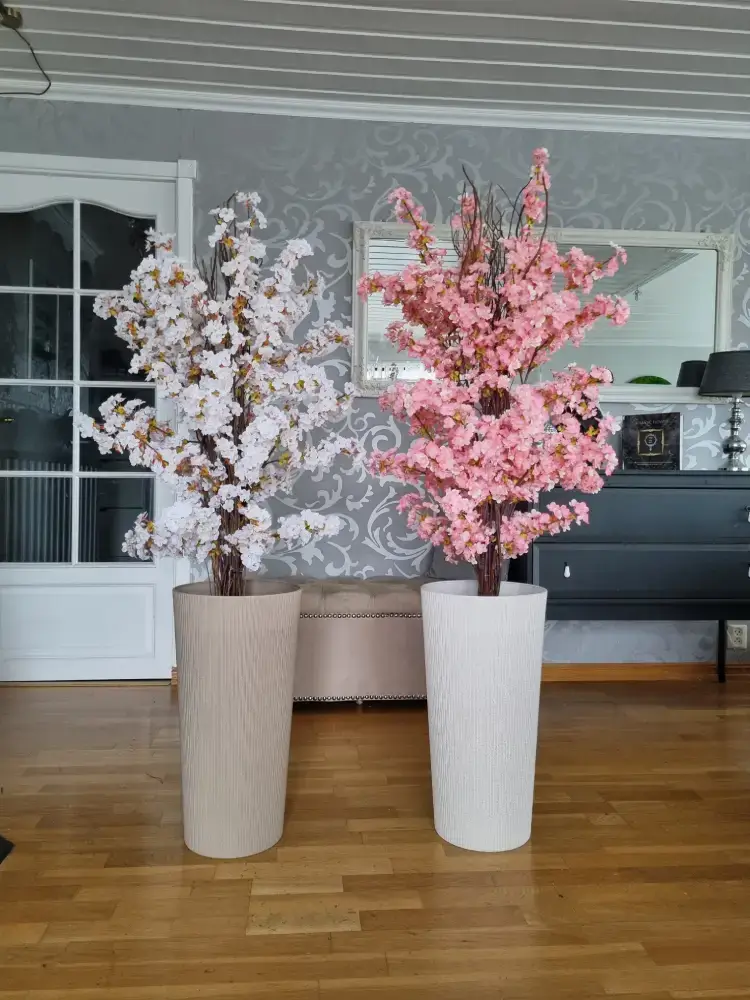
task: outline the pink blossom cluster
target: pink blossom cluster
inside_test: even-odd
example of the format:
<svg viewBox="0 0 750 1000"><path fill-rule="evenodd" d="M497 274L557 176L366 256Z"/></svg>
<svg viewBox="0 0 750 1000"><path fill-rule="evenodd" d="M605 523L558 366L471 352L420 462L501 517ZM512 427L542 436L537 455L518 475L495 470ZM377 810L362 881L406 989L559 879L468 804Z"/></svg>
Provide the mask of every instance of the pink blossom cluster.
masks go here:
<svg viewBox="0 0 750 1000"><path fill-rule="evenodd" d="M627 321L630 309L624 300L599 293L581 301L602 277L614 274L627 256L618 246L608 260L599 262L576 247L564 253L538 232L546 218L549 183L547 150L535 150L530 179L523 191L519 213L506 228L511 235L500 238L485 223L474 194L463 196L453 225L460 245L458 265L449 267L421 208L403 187L392 192L396 218L410 225L408 242L420 257L396 275L372 274L361 279L360 296L382 292L384 304L400 306L403 319L390 325L387 336L402 350L421 362L432 377L412 384L397 382L380 397L383 407L408 424L415 437L406 452L375 452L370 459L371 471L419 487L400 501L409 523L420 537L444 548L448 560L476 563L493 547L500 560L525 553L537 536L556 533L588 519L585 503L548 504L545 511L535 509L540 493L555 487L596 493L616 465L616 455L607 441L617 422L598 413L598 387L613 380L608 369L571 366L540 383L536 372L560 347L580 345L586 332L602 317L619 326ZM599 424L583 428L594 417Z"/></svg>

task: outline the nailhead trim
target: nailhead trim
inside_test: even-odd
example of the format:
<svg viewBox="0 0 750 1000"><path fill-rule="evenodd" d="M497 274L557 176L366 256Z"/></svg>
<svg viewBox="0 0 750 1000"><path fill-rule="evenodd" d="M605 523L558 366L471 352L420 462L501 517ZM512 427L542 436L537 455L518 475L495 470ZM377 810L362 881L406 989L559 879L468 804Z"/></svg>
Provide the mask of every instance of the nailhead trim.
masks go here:
<svg viewBox="0 0 750 1000"><path fill-rule="evenodd" d="M339 696L301 696L293 698L296 703L307 702L355 702L360 703L364 701L393 701L418 700L422 701L426 700L426 694L423 693L419 694L374 694L355 696L349 696L345 695Z"/></svg>
<svg viewBox="0 0 750 1000"><path fill-rule="evenodd" d="M413 618L422 619L422 613L303 613L299 616L303 619L340 619L359 618L372 619L395 618Z"/></svg>

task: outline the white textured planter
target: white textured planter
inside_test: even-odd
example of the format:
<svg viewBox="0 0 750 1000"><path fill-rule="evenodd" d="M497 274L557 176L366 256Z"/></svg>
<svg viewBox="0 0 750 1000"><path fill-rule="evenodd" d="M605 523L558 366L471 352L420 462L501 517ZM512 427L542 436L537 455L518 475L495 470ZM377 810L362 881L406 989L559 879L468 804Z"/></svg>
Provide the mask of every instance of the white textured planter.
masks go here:
<svg viewBox="0 0 750 1000"><path fill-rule="evenodd" d="M280 839L283 830L300 596L300 589L286 582L250 582L246 597L211 597L207 584L191 584L174 589L174 600L179 702L184 840L193 852L212 858L235 858L257 854L271 847Z"/></svg>
<svg viewBox="0 0 750 1000"><path fill-rule="evenodd" d="M448 843L470 850L491 852L508 851L526 844L531 832L542 657L547 592L539 587L503 582L499 597L478 597L475 581L451 581L427 584L421 589L425 651L435 831Z"/></svg>

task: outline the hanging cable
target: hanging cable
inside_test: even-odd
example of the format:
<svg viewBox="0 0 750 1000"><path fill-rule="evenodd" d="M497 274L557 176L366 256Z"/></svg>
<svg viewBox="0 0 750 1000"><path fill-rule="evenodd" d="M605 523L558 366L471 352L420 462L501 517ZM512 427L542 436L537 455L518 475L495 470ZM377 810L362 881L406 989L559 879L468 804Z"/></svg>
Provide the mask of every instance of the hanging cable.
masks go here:
<svg viewBox="0 0 750 1000"><path fill-rule="evenodd" d="M14 32L28 48L35 63L44 79L45 83L42 89L34 90L22 90L0 91L0 96L43 96L51 89L52 81L42 65L33 46L20 29L22 23L20 12L12 11L0 1L0 25Z"/></svg>

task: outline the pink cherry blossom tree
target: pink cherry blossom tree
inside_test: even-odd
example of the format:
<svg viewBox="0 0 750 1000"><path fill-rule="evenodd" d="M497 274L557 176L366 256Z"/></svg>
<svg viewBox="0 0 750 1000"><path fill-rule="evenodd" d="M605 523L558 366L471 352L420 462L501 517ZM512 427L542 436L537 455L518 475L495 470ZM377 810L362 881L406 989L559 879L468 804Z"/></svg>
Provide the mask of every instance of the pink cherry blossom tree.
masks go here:
<svg viewBox="0 0 750 1000"><path fill-rule="evenodd" d="M603 263L575 248L563 253L546 237L549 183L547 150L534 151L530 180L512 204L491 189L483 198L472 183L465 190L452 223L458 263L449 267L431 226L410 193L401 187L390 194L397 219L411 225L408 242L419 258L395 275L372 274L363 278L358 289L362 297L382 292L384 304L400 306L403 318L388 326L388 339L426 366L427 377L413 384L396 382L381 397L381 405L408 424L415 437L406 451L375 451L370 458L371 471L421 488L402 497L400 507L420 537L444 548L448 561L474 564L480 597L498 595L508 559L526 553L535 537L556 533L588 520L587 504L576 500L536 508L540 493L556 486L595 494L616 465L616 454L607 440L617 423L597 409L599 385L613 381L610 371L597 366L588 371L573 364L540 383L538 369L564 345L580 345L587 330L602 316L618 326L626 322L630 310L625 300L601 294L589 295L597 281L627 261L620 247Z"/></svg>

